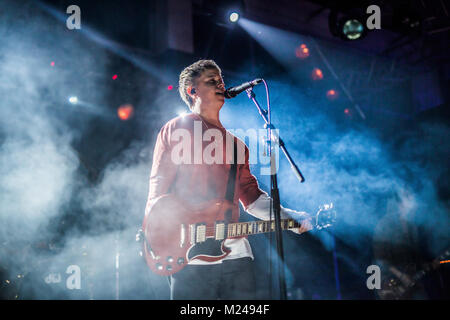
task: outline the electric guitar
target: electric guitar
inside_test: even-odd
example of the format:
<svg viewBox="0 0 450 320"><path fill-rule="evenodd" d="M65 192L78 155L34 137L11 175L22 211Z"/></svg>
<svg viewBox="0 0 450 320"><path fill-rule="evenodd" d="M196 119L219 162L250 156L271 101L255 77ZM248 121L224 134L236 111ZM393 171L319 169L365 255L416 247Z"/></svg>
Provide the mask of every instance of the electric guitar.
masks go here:
<svg viewBox="0 0 450 320"><path fill-rule="evenodd" d="M137 237L141 238L143 245L143 254L147 264L152 271L159 275L168 276L180 271L191 261L197 259L210 262L217 261L226 257L231 251L224 244L225 239L231 239L275 231L275 221L269 221L233 222L225 223L226 212L231 212L231 221L237 221L239 216L239 207L224 199L218 199L194 206L187 205L173 195L163 195L155 200L145 216L141 230ZM315 229L322 229L330 226L335 220L335 213L332 204L321 206L316 214ZM291 219L281 219L282 230L300 228L301 222Z"/></svg>

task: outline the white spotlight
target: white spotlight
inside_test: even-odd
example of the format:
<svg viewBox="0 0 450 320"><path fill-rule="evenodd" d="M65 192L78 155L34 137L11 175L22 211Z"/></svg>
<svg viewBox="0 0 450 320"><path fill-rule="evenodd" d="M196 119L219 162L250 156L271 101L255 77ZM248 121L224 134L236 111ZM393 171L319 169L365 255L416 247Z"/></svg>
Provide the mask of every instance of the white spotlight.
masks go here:
<svg viewBox="0 0 450 320"><path fill-rule="evenodd" d="M78 102L78 98L75 96L70 96L72 97L68 97L70 98L68 99L71 104L77 104Z"/></svg>
<svg viewBox="0 0 450 320"><path fill-rule="evenodd" d="M232 12L229 17L229 20L234 23L238 21L239 19L239 14L236 12Z"/></svg>

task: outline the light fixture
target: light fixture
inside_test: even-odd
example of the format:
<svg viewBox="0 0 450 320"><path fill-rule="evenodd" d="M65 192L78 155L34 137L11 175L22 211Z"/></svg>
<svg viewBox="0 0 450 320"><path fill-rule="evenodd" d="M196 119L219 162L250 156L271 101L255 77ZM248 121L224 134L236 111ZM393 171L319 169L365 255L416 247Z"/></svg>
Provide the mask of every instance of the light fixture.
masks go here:
<svg viewBox="0 0 450 320"><path fill-rule="evenodd" d="M296 48L295 53L296 57L300 59L304 59L308 57L309 57L310 53L309 48L304 44L302 44Z"/></svg>
<svg viewBox="0 0 450 320"><path fill-rule="evenodd" d="M365 28L364 26L359 20L355 19L349 19L343 23L342 30L343 35L349 40L355 40L360 38L363 34Z"/></svg>
<svg viewBox="0 0 450 320"><path fill-rule="evenodd" d="M311 75L313 80L322 80L323 78L323 74L322 70L318 68L314 68Z"/></svg>
<svg viewBox="0 0 450 320"><path fill-rule="evenodd" d="M245 5L243 0L216 0L214 1L204 1L204 5L203 7L207 12L211 13L211 19L214 19L216 24L226 28L232 29L236 27L239 23L240 19L245 16Z"/></svg>
<svg viewBox="0 0 450 320"><path fill-rule="evenodd" d="M78 102L78 98L75 96L70 96L72 97L68 97L70 98L68 99L71 104L77 104Z"/></svg>
<svg viewBox="0 0 450 320"><path fill-rule="evenodd" d="M331 33L335 36L347 41L362 39L367 33L367 29L364 24L364 16L358 13L340 14L335 10L331 10L329 17L329 29Z"/></svg>
<svg viewBox="0 0 450 320"><path fill-rule="evenodd" d="M331 89L326 92L327 99L328 98L330 100L336 100L338 97L339 96L338 91L334 90L335 89Z"/></svg>
<svg viewBox="0 0 450 320"><path fill-rule="evenodd" d="M238 21L240 16L238 12L232 12L229 16L229 18L230 22L234 23Z"/></svg>
<svg viewBox="0 0 450 320"><path fill-rule="evenodd" d="M132 116L134 112L134 108L133 105L129 104L123 104L117 109L117 113L119 118L124 121L129 120Z"/></svg>

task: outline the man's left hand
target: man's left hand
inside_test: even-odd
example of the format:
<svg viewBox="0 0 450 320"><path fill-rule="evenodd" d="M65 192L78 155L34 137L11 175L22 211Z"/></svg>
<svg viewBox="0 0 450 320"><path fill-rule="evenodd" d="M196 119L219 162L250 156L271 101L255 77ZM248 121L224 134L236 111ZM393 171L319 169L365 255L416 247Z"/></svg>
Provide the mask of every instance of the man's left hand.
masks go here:
<svg viewBox="0 0 450 320"><path fill-rule="evenodd" d="M299 234L301 234L305 232L309 231L313 229L312 218L312 217L308 215L307 217L302 217L303 219L301 223L301 224L300 228L297 229Z"/></svg>

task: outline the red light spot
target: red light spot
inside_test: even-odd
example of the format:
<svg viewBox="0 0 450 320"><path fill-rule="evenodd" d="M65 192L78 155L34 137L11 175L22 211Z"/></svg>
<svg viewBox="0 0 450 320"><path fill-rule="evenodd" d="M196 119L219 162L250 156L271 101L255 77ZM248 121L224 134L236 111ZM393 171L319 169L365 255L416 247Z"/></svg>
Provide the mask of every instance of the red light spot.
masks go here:
<svg viewBox="0 0 450 320"><path fill-rule="evenodd" d="M345 114L349 114L349 110L347 107L344 111Z"/></svg>
<svg viewBox="0 0 450 320"><path fill-rule="evenodd" d="M117 73L116 75L115 73L112 77L113 80L116 80L118 77Z"/></svg>
<svg viewBox="0 0 450 320"><path fill-rule="evenodd" d="M307 58L309 55L309 50L306 46L305 44L301 44L300 46L296 48L295 53L297 58L303 59Z"/></svg>
<svg viewBox="0 0 450 320"><path fill-rule="evenodd" d="M323 74L321 70L322 69L316 68L314 68L312 74L313 81L314 80L319 80L323 79Z"/></svg>
<svg viewBox="0 0 450 320"><path fill-rule="evenodd" d="M171 86L170 84L167 88L168 90L172 90L173 88L172 84Z"/></svg>
<svg viewBox="0 0 450 320"><path fill-rule="evenodd" d="M332 89L331 89L329 90L328 90L326 94L328 98L328 99L333 100L337 99L338 97L338 92L336 90Z"/></svg>
<svg viewBox="0 0 450 320"><path fill-rule="evenodd" d="M50 64L52 67L55 66L55 62L53 60Z"/></svg>
<svg viewBox="0 0 450 320"><path fill-rule="evenodd" d="M120 119L125 121L126 120L127 120L133 115L134 109L132 105L130 104L126 104L119 107L117 112Z"/></svg>

